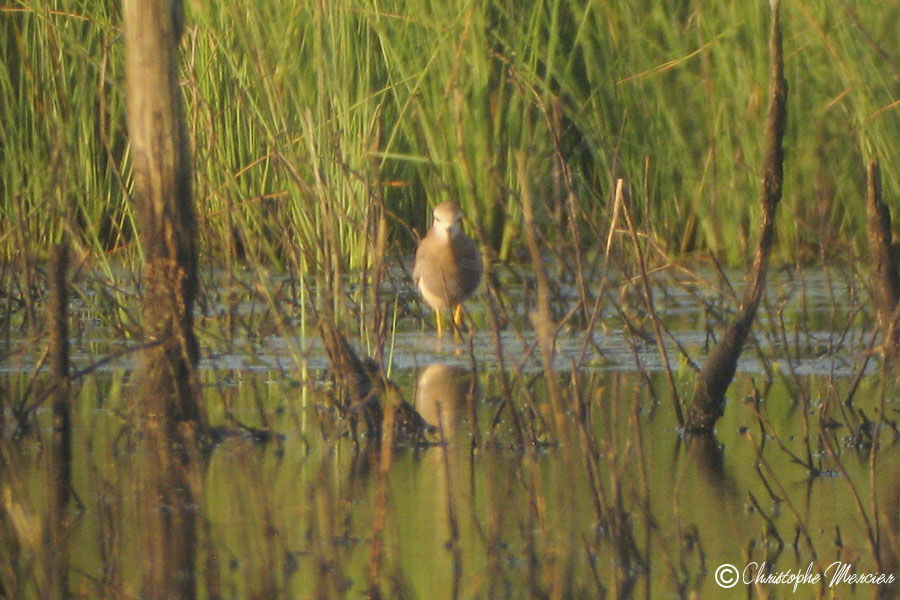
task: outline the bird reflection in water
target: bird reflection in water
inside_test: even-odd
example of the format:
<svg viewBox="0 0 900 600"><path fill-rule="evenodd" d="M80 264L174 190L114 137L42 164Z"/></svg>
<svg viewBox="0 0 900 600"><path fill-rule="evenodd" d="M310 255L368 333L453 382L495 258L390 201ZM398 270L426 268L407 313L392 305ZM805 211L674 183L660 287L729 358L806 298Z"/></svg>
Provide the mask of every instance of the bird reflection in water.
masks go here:
<svg viewBox="0 0 900 600"><path fill-rule="evenodd" d="M415 408L425 421L441 430L444 439L451 440L455 437L459 423L469 412L468 398L471 392L473 399L476 391L474 379L471 372L461 367L442 364L432 364L423 371L418 380L415 397Z"/></svg>

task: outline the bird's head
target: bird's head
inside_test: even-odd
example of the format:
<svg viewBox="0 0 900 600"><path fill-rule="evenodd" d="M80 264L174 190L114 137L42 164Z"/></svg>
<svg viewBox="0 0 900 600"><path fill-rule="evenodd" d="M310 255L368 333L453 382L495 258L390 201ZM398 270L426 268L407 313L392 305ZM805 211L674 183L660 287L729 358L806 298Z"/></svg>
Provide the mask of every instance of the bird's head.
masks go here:
<svg viewBox="0 0 900 600"><path fill-rule="evenodd" d="M435 207L433 215L434 216L433 225L434 230L442 236L453 237L460 233L462 213L456 203L451 201L446 201Z"/></svg>

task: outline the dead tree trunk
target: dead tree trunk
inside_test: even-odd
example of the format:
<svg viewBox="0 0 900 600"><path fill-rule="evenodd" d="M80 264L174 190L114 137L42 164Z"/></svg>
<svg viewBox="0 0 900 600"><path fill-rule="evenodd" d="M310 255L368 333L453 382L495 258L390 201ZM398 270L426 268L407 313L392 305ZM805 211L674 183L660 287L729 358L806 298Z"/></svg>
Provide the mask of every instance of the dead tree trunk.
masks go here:
<svg viewBox="0 0 900 600"><path fill-rule="evenodd" d="M896 357L900 338L900 313L897 306L900 301L900 273L898 273L898 246L892 242L891 218L889 209L882 199L880 175L878 164L872 160L867 167L867 184L866 203L868 244L872 271L871 275L874 292L873 300L883 338L884 353L889 357Z"/></svg>
<svg viewBox="0 0 900 600"><path fill-rule="evenodd" d="M134 168L134 203L141 243L145 251L143 324L145 337L156 344L144 356L141 370L144 410L159 415L171 415L175 422L199 420L199 413L194 382L194 369L198 356L197 342L192 329L192 308L197 286L196 221L192 205L189 152L177 76L177 43L181 30L181 3L177 0L126 0L124 4L126 31L126 67L129 135Z"/></svg>
<svg viewBox="0 0 900 600"><path fill-rule="evenodd" d="M197 287L196 222L192 204L190 160L177 75L177 46L183 23L181 0L125 0L123 6L125 25L128 125L134 171L134 202L139 236L145 253L143 323L145 336L151 344L142 356L137 380L141 390L139 415L149 448L137 483L145 561L143 595L147 597L190 599L196 597L194 577L196 525L192 470L196 467L194 431L200 419L195 367L198 359L198 345L192 329L192 309Z"/></svg>
<svg viewBox="0 0 900 600"><path fill-rule="evenodd" d="M781 198L783 178L783 149L782 144L786 120L787 85L783 73L782 44L779 17L779 0L770 0L772 16L769 39L770 67L769 98L770 103L765 126L765 160L760 198L763 211L762 226L754 262L749 273L748 284L739 313L708 357L697 379L692 406L688 414L686 430L692 432L711 432L716 422L724 413L725 393L733 378L743 345L748 336L764 291L769 258L775 234L775 218L777 205Z"/></svg>
<svg viewBox="0 0 900 600"><path fill-rule="evenodd" d="M53 493L55 506L61 513L68 502L71 488L71 443L69 361L69 352L67 318L67 298L66 275L68 259L68 247L64 241L53 252L50 265L50 295L48 307L49 351L54 382L54 388L52 412L53 416L53 453L54 470Z"/></svg>
<svg viewBox="0 0 900 600"><path fill-rule="evenodd" d="M54 386L52 407L53 421L53 431L49 461L48 520L46 541L49 560L45 565L48 571L49 597L64 599L69 597L68 580L69 556L65 522L65 515L71 492L71 440L69 358L66 273L68 260L68 245L63 241L53 251L50 263L50 291L48 307L49 351Z"/></svg>

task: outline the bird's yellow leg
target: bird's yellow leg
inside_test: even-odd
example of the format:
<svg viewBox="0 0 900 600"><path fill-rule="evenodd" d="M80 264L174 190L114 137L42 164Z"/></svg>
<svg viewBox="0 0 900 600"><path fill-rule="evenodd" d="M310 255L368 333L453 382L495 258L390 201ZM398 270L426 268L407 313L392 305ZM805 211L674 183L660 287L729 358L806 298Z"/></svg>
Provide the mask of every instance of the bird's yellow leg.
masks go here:
<svg viewBox="0 0 900 600"><path fill-rule="evenodd" d="M442 323L441 312L439 309L435 309L435 316L437 333L438 337L442 337Z"/></svg>
<svg viewBox="0 0 900 600"><path fill-rule="evenodd" d="M455 340L459 343L462 341L461 333L462 313L462 304L457 304L452 310L452 320L454 335Z"/></svg>

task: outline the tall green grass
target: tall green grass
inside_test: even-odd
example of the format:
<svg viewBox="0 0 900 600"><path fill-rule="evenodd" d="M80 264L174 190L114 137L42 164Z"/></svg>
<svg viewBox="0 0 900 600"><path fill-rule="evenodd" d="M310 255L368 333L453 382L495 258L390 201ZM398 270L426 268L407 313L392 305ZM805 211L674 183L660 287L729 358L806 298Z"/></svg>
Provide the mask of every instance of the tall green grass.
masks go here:
<svg viewBox="0 0 900 600"><path fill-rule="evenodd" d="M331 260L341 271L358 269L373 261L372 237L384 208L392 251L406 253L427 226L429 206L448 198L459 200L481 238L505 257L518 250L520 212L515 153L522 152L550 241L570 239L564 214L573 212L586 243L603 228L614 178L626 177L642 228L664 241L671 252L709 251L737 264L754 238L766 70L764 3L676 3L551 0L527 2L470 0L387 2L358 0L294 3L237 1L226 3L188 2L182 80L196 168L196 197L204 252L213 263L248 254L260 264L311 272ZM137 254L127 195L130 186L122 69L121 19L116 3L92 0L35 2L25 0L0 11L0 154L0 258L10 261L26 246L39 256L69 226L89 253L103 261L115 249L132 258ZM782 259L812 258L823 249L859 248L863 238L862 163L872 156L882 160L886 198L896 197L900 183L892 150L900 136L896 102L898 77L896 39L900 0L871 7L817 0L795 0L784 7L785 49L790 90L785 190L779 251ZM568 204L559 166L571 168L574 204Z"/></svg>

